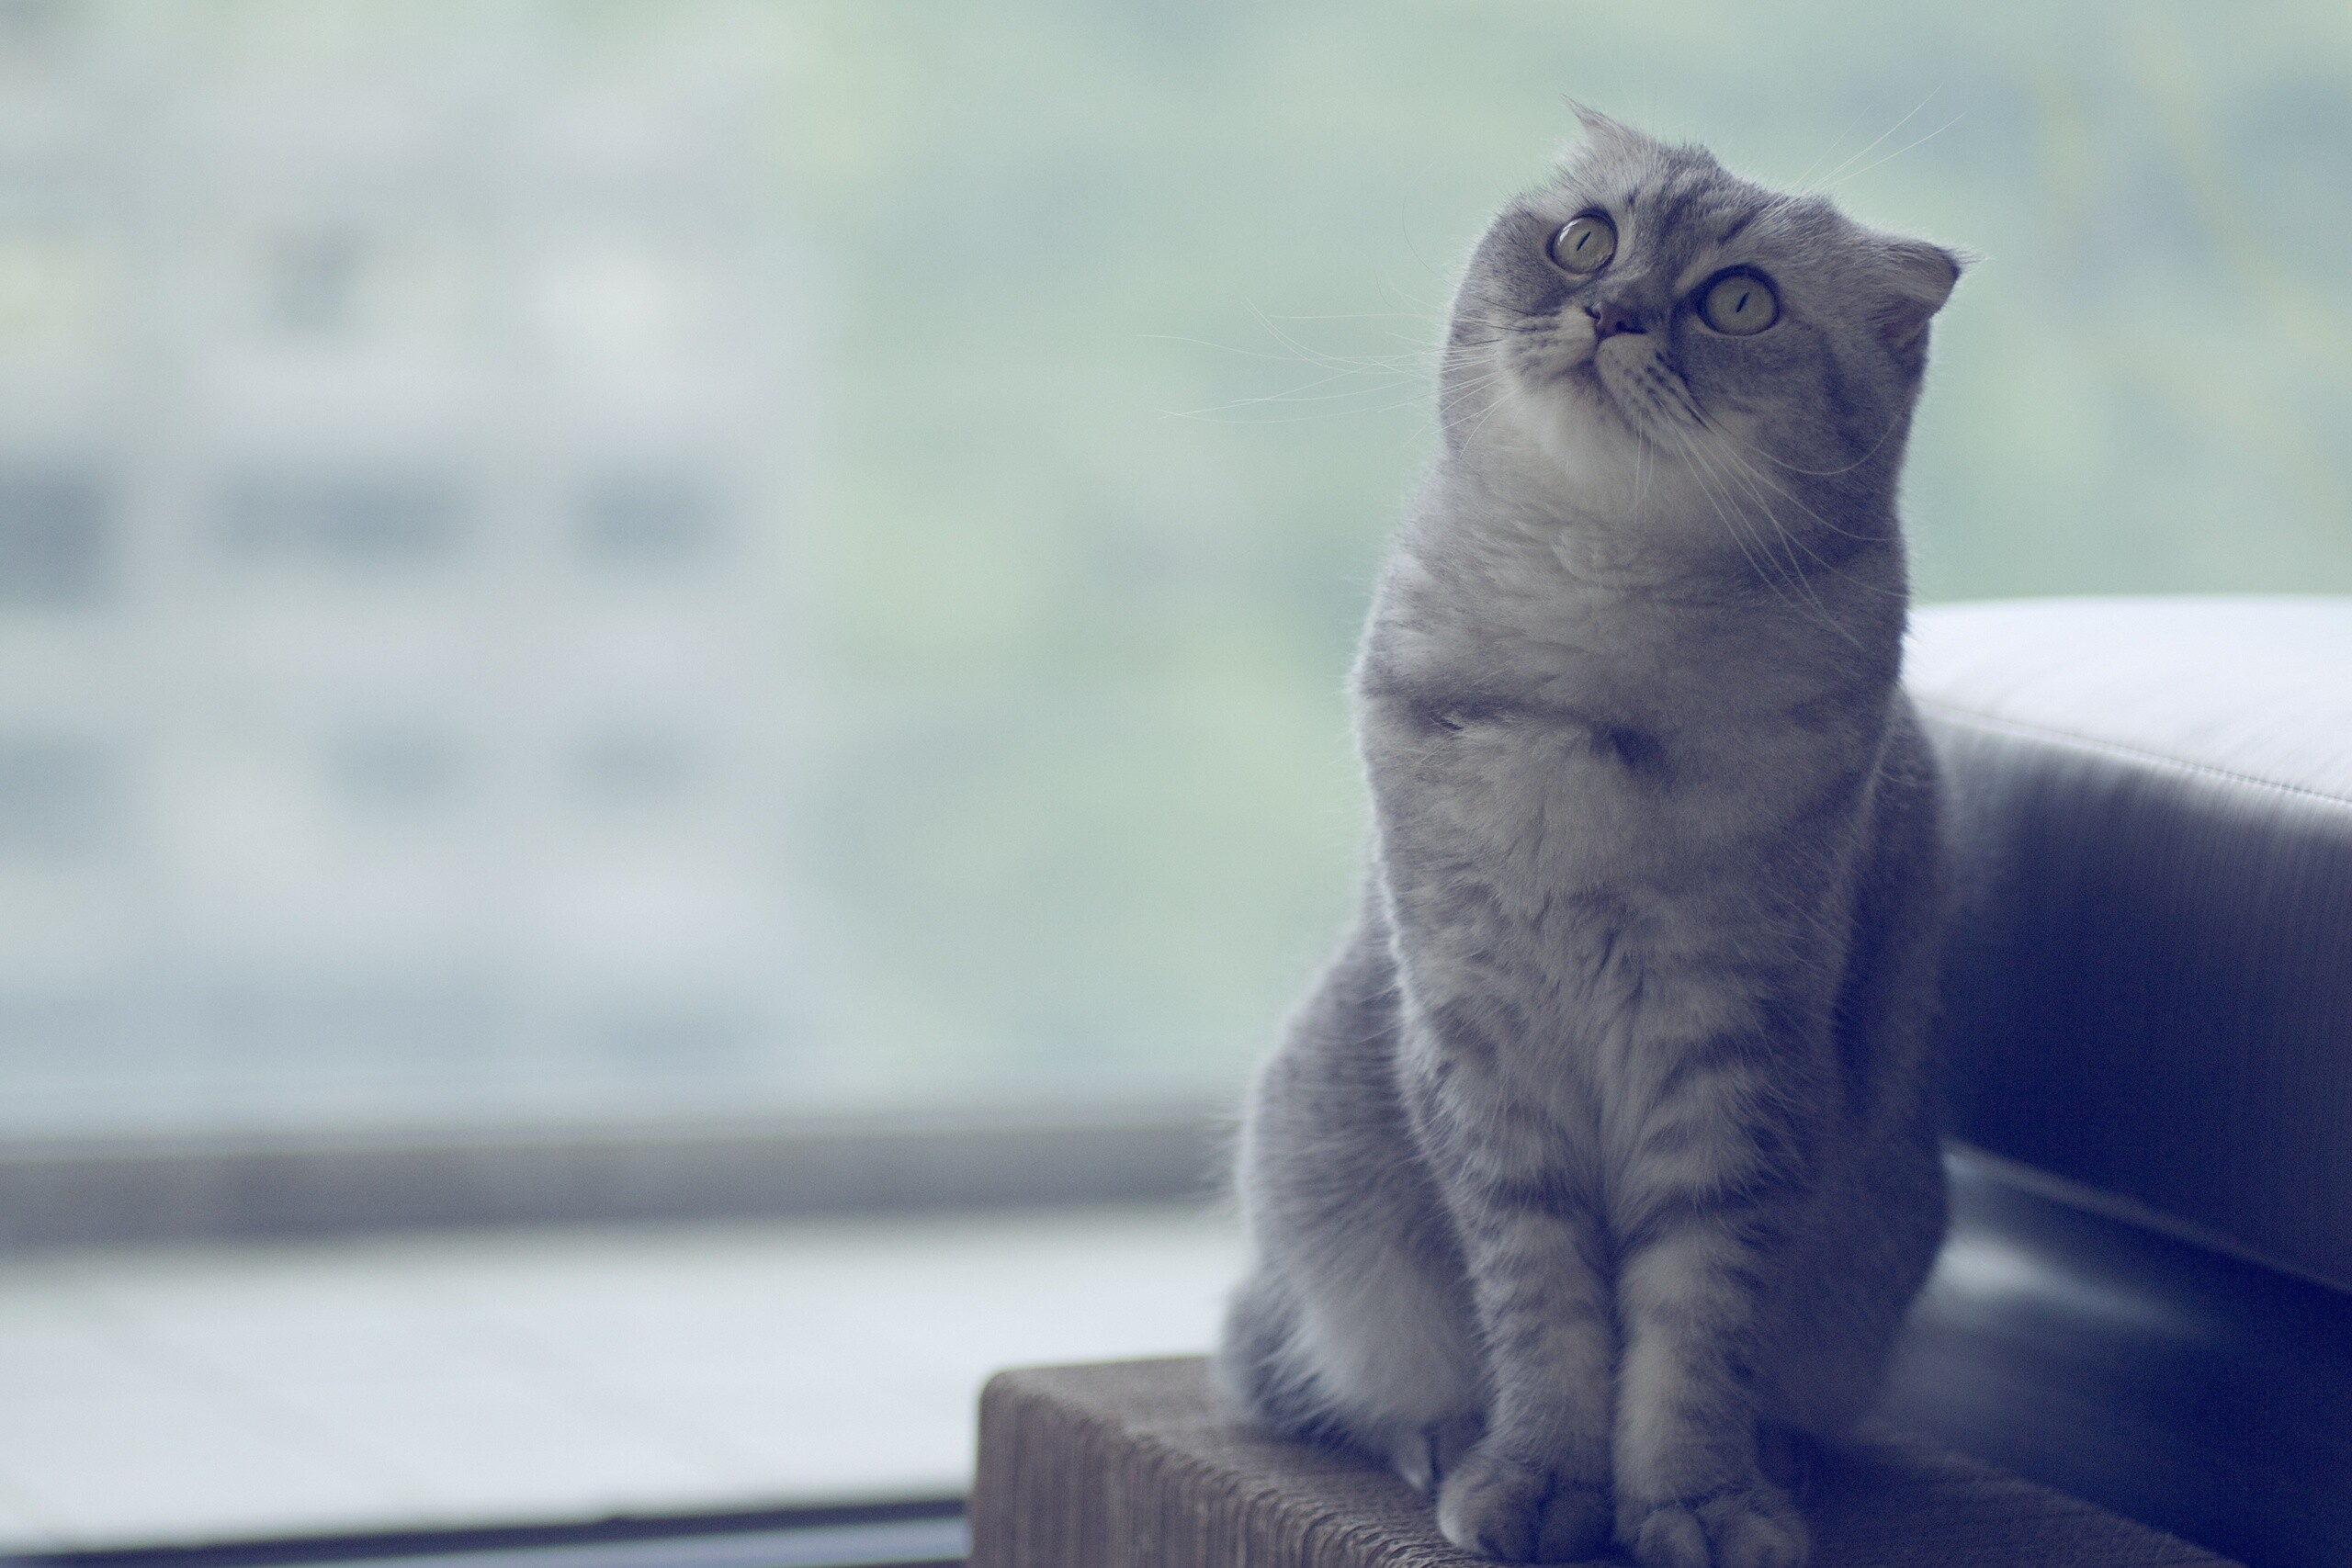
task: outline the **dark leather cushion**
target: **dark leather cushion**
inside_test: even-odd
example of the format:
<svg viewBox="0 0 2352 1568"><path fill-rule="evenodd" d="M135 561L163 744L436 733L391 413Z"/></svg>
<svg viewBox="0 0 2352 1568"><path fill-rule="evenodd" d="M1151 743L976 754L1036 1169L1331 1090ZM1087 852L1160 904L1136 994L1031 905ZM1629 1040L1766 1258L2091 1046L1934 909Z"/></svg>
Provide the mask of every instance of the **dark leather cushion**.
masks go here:
<svg viewBox="0 0 2352 1568"><path fill-rule="evenodd" d="M2019 601L1932 607L1917 615L1906 677L1945 761L1959 874L1944 1011L1952 1130L1962 1140L2150 1209L2283 1265L2352 1290L2352 599L2273 597Z"/></svg>

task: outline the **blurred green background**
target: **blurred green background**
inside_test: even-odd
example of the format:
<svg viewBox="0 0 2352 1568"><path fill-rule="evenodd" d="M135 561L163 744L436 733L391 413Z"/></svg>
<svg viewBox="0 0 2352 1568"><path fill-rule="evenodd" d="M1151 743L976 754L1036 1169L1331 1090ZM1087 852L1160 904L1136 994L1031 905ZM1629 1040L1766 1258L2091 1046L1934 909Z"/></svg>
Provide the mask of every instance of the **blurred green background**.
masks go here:
<svg viewBox="0 0 2352 1568"><path fill-rule="evenodd" d="M1906 487L1923 596L2352 589L2352 6L2307 4L1404 4L1395 0L0 0L2 338L40 338L44 299L117 299L114 420L129 492L168 470L124 516L129 589L63 607L0 605L0 661L22 676L28 801L124 762L120 829L69 863L39 821L0 863L0 1094L20 1122L152 1122L709 1111L1232 1094L1345 922L1363 824L1341 687L1382 545L1430 446L1430 360L1456 268L1489 213L1568 143L1570 95L1773 185L1830 191L1856 216L1979 255L1939 323ZM435 322L416 357L480 402L425 494L455 498L411 570L205 564L192 540L220 483L190 430L257 387L340 388L359 436L411 322ZM606 426L541 410L602 374L629 418L638 350L679 319L660 381L732 431L643 518L684 565L585 569L520 496L594 488ZM366 666L376 616L420 649L388 735L334 762L339 708L304 694L321 649ZM568 784L552 689L594 719L604 649L628 674L639 635L683 673L572 750L622 760L600 806ZM82 374L0 343L6 458ZM96 526L98 501L31 486L21 529ZM179 671L257 625L243 664L190 698ZM526 278L548 256L561 352L535 350ZM695 419L623 429L662 463L699 450ZM50 739L114 702L131 739ZM390 912L345 922L359 866ZM68 701L42 661L86 669L91 699ZM322 959L292 952L316 930L344 933ZM611 977L610 1017L571 1003Z"/></svg>
<svg viewBox="0 0 2352 1568"><path fill-rule="evenodd" d="M1430 446L1429 354L1458 262L1498 202L1539 177L1571 132L1568 94L1776 185L1828 190L1857 217L1964 247L1980 257L1941 320L1906 487L1922 596L2352 589L2352 310L2335 281L2352 235L2352 12L2339 6L1988 5L1880 7L1808 5L874 4L793 8L778 18L786 186L831 265L816 596L833 712L808 864L889 1005L844 996L840 1039L888 1015L910 1071L927 1053L1023 1079L1233 1082L1347 915L1362 819L1340 688L1383 538Z"/></svg>

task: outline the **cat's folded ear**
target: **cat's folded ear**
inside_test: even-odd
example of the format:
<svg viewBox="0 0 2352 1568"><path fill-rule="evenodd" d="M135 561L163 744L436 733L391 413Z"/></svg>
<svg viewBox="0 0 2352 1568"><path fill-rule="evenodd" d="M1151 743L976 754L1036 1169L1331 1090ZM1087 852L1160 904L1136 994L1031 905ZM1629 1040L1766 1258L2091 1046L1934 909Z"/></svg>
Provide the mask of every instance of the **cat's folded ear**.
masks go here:
<svg viewBox="0 0 2352 1568"><path fill-rule="evenodd" d="M1887 292L1877 312L1877 321L1888 345L1901 352L1917 346L1930 320L1947 300L1969 259L1946 248L1927 242L1902 238L1888 238L1885 249Z"/></svg>

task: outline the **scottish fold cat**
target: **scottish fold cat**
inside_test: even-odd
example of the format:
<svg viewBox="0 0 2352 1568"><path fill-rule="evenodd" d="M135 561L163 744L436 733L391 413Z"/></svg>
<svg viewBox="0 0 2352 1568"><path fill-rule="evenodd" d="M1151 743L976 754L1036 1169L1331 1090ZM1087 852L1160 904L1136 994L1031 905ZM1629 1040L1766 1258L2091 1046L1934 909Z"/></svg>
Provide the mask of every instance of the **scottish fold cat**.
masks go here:
<svg viewBox="0 0 2352 1568"><path fill-rule="evenodd" d="M1896 487L1934 316L1960 275L1948 251L1860 226L1819 197L1779 194L1729 175L1712 157L1596 117L1557 177L1501 212L1476 249L1453 305L1440 380L1444 441L1385 568L1352 681L1375 829L1372 870L1356 928L1253 1087L1238 1174L1253 1261L1229 1308L1218 1372L1246 1413L1285 1432L1368 1450L1434 1495L1439 1528L1455 1544L1509 1561L1569 1561L1618 1543L1646 1568L1800 1568L1810 1550L1787 1456L1845 1427L1871 1403L1897 1322L1928 1270L1946 1222L1928 1055L1940 877L1936 773L1898 679L1908 592Z"/></svg>

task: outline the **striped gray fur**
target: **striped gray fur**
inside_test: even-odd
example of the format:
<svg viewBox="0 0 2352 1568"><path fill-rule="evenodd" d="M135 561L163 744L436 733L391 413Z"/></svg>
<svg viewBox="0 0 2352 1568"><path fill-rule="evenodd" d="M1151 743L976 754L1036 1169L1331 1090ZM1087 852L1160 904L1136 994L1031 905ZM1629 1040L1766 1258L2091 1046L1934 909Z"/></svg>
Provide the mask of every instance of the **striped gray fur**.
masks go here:
<svg viewBox="0 0 2352 1568"><path fill-rule="evenodd" d="M1948 252L1860 227L1820 197L1781 195L1727 175L1709 154L1595 118L1559 175L1493 220L1457 291L1440 382L1445 440L1384 570L1353 679L1361 749L1375 812L1374 865L1356 929L1254 1086L1238 1176L1254 1259L1232 1303L1218 1364L1227 1394L1263 1424L1378 1454L1433 1496L1447 1538L1506 1561L1568 1561L1617 1542L1646 1568L1799 1568L1809 1539L1787 1485L1808 1440L1836 1436L1869 1404L1900 1316L1928 1271L1946 1222L1927 1048L1941 872L1934 770L1898 678L1908 592L1895 491L1933 316L1960 273ZM1726 271L1763 280L1779 300L1770 326L1736 336L1709 325L1700 300ZM1613 258L1586 276L1554 263L1549 238L1589 212L1614 225Z"/></svg>

